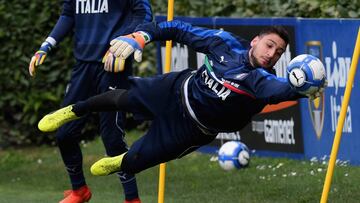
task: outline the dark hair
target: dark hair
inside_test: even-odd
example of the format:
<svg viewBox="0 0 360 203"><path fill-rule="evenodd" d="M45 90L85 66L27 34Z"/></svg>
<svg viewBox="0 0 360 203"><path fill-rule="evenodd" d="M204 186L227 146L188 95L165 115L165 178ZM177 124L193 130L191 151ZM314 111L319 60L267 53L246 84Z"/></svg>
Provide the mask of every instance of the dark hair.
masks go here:
<svg viewBox="0 0 360 203"><path fill-rule="evenodd" d="M261 32L257 35L260 36L261 36L274 33L275 34L276 34L282 38L285 42L287 45L289 42L289 35L285 28L281 26L275 25L277 26L271 26L267 27L260 31Z"/></svg>

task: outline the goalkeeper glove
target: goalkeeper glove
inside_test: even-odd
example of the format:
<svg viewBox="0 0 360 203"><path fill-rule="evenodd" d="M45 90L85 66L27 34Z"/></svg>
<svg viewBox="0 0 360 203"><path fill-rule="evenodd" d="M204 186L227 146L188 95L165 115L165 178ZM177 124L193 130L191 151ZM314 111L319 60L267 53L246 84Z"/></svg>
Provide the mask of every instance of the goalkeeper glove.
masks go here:
<svg viewBox="0 0 360 203"><path fill-rule="evenodd" d="M40 48L34 55L31 59L28 69L29 69L29 74L32 76L36 75L35 74L35 68L43 63L45 59L47 54L56 44L56 42L54 38L50 37L48 37L42 44Z"/></svg>
<svg viewBox="0 0 360 203"><path fill-rule="evenodd" d="M313 100L321 96L327 86L328 83L326 77L325 80L321 87L319 87L318 91L317 91L312 94L306 95L308 98Z"/></svg>
<svg viewBox="0 0 360 203"><path fill-rule="evenodd" d="M102 60L102 61L104 64L104 70L108 72L122 72L124 70L125 60L126 59L121 59L118 57L116 57L109 51L108 50Z"/></svg>
<svg viewBox="0 0 360 203"><path fill-rule="evenodd" d="M147 33L140 31L125 36L121 36L116 38L110 42L111 47L110 47L109 51L114 54L115 57L119 57L121 59L125 59L129 57L133 52L134 54L134 58L137 62L141 62L142 58L142 52L144 47L146 43L150 42L150 37Z"/></svg>

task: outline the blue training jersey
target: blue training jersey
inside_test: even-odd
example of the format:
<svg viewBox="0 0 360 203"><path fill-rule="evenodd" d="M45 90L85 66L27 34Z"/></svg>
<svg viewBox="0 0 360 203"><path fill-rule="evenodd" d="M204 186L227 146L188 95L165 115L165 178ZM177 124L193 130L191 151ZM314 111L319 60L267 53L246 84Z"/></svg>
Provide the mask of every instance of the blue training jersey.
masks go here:
<svg viewBox="0 0 360 203"><path fill-rule="evenodd" d="M250 64L249 57L249 43L229 32L196 27L180 21L170 21L172 22L150 23L136 27L138 31L143 31L149 34L152 41L157 40L173 40L177 42L185 44L197 51L206 54L205 63L191 76L185 80L182 87L184 104L194 120L201 126L209 130L227 132L242 129L247 123L251 121L252 116L258 113L268 104L275 104L284 101L293 100L304 97L296 92L288 83L285 78L276 77L274 71L260 67L254 67Z"/></svg>
<svg viewBox="0 0 360 203"><path fill-rule="evenodd" d="M152 21L152 12L148 0L64 0L62 12L60 18L49 36L53 38L58 42L62 40L65 36L73 31L74 33L74 54L76 59L84 61L100 61L110 46L110 41L119 36L128 34L133 32L136 26L143 23Z"/></svg>

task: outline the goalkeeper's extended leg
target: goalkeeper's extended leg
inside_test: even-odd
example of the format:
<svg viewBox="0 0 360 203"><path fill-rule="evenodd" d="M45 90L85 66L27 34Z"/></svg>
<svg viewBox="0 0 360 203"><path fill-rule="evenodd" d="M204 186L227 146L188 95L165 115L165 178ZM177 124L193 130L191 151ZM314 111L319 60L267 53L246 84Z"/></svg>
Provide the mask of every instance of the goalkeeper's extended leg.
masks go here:
<svg viewBox="0 0 360 203"><path fill-rule="evenodd" d="M112 111L121 110L125 110L126 105L128 104L127 91L122 89L117 89L119 90L114 90L110 91L91 97L84 101L77 102L76 104L67 106L62 108L43 117L38 124L39 129L44 132L51 132L57 130L61 126L70 121L78 119L82 116L88 113L93 112Z"/></svg>
<svg viewBox="0 0 360 203"><path fill-rule="evenodd" d="M61 126L66 123L79 118L72 110L73 109L73 105L69 105L47 115L42 118L38 124L38 128L43 132L51 132L56 130Z"/></svg>

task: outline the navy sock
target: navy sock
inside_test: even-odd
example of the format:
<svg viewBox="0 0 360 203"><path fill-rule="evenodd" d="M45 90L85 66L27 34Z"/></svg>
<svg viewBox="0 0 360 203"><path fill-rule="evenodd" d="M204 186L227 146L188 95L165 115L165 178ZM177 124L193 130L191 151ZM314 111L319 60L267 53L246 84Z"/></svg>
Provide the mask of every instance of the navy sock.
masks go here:
<svg viewBox="0 0 360 203"><path fill-rule="evenodd" d="M75 190L76 190L85 185L86 185L85 178L81 169L81 172L70 172L67 168L69 176L71 181L72 189Z"/></svg>
<svg viewBox="0 0 360 203"><path fill-rule="evenodd" d="M74 190L78 189L86 184L85 179L83 172L82 165L83 164L82 159L82 155L80 147L78 144L76 139L58 139L58 146L67 172L69 176L71 183L73 191ZM61 136L63 132L61 129L58 132ZM73 135L69 135L70 138Z"/></svg>
<svg viewBox="0 0 360 203"><path fill-rule="evenodd" d="M123 186L125 197L126 200L132 200L139 197L138 192L136 180L135 176L131 174L127 174L123 172L118 172L117 174Z"/></svg>

